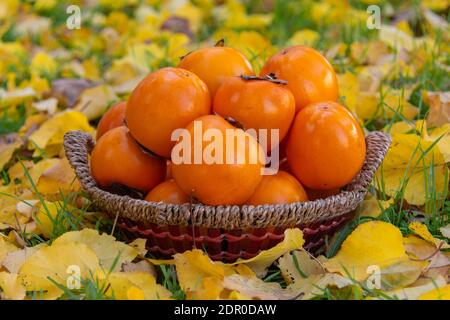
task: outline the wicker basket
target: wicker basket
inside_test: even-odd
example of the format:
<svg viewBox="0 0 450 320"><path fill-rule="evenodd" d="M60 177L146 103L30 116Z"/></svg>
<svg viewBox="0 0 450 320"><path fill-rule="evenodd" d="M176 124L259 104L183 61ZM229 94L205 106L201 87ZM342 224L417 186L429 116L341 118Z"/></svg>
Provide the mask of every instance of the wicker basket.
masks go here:
<svg viewBox="0 0 450 320"><path fill-rule="evenodd" d="M90 173L89 155L95 143L89 134L79 131L70 131L63 137L66 154L82 186L90 196L94 204L113 218L118 214L118 226L133 236L147 239L147 249L156 256L168 257L177 252L181 252L194 248L204 249L212 259L229 262L241 258L249 258L283 240L285 228L298 227L302 229L306 240L306 248L312 251L323 245L325 237L332 235L338 228L350 218L351 213L363 199L378 167L382 161L391 141L390 136L382 132L370 132L366 138L367 151L365 162L362 169L351 183L338 194L324 199L280 205L263 205L255 206L247 205L211 206L199 204L188 204L178 205L150 202L110 193L99 188Z"/></svg>

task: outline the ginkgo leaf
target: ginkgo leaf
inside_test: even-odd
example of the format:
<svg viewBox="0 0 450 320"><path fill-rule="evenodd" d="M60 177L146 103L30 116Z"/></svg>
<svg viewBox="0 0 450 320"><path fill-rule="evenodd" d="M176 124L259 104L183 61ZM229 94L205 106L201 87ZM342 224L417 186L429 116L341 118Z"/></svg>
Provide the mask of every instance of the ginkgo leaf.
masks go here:
<svg viewBox="0 0 450 320"><path fill-rule="evenodd" d="M236 291L248 297L253 298L257 298L263 300L288 300L296 298L299 295L293 290L289 289L282 289L278 283L266 282L258 278L254 277L246 277L241 275L237 275L226 276L223 282L223 286L229 290Z"/></svg>
<svg viewBox="0 0 450 320"><path fill-rule="evenodd" d="M432 183L437 193L443 193L445 186L445 178L448 173L442 153L439 150L432 142L425 140L415 134L395 134L392 138L392 143L380 168L377 173L378 180L383 182L383 190L388 196L395 197L400 191L405 200L409 203L415 205L422 205L426 202L427 188Z"/></svg>
<svg viewBox="0 0 450 320"><path fill-rule="evenodd" d="M6 164L10 161L15 151L22 146L24 142L23 141L17 134L12 134L8 135L2 136L0 138L0 170L2 170Z"/></svg>
<svg viewBox="0 0 450 320"><path fill-rule="evenodd" d="M67 280L76 277L75 281L87 278L99 268L99 261L94 251L84 244L80 243L69 243L67 244L54 244L50 246L41 248L24 263L20 269L19 276L27 291L32 291L37 292L37 298L54 299L59 297L63 292L54 282L63 286L67 286ZM78 271L76 276L72 274L73 270Z"/></svg>
<svg viewBox="0 0 450 320"><path fill-rule="evenodd" d="M94 277L102 281L106 281L107 283L105 295L120 300L150 300L169 299L171 295L170 291L158 284L153 276L147 273L141 272L114 272L107 274L98 271Z"/></svg>
<svg viewBox="0 0 450 320"><path fill-rule="evenodd" d="M7 257L8 253L13 252L18 250L18 249L15 245L11 243L6 239L2 236L0 234L0 265L3 263L5 258Z"/></svg>
<svg viewBox="0 0 450 320"><path fill-rule="evenodd" d="M408 228L423 239L433 244L438 248L446 249L450 248L450 244L449 246L445 241L434 238L428 229L427 226L422 223L416 221L409 223Z"/></svg>
<svg viewBox="0 0 450 320"><path fill-rule="evenodd" d="M403 48L409 51L414 50L414 38L409 35L403 31L393 26L383 25L380 29L379 37L381 41L385 42L393 48L399 49Z"/></svg>
<svg viewBox="0 0 450 320"><path fill-rule="evenodd" d="M85 115L87 119L91 120L99 118L107 109L109 105L110 105L118 99L111 87L104 85L100 85L95 87L86 89L82 92L77 103L73 109Z"/></svg>
<svg viewBox="0 0 450 320"><path fill-rule="evenodd" d="M443 236L449 239L450 239L450 224L449 224L445 226L440 228L440 231Z"/></svg>
<svg viewBox="0 0 450 320"><path fill-rule="evenodd" d="M17 274L4 272L0 272L0 290L1 288L0 296L2 299L13 300L21 300L25 298L26 293L25 289L18 278Z"/></svg>
<svg viewBox="0 0 450 320"><path fill-rule="evenodd" d="M450 92L427 92L427 98L429 106L429 111L426 119L428 124L431 126L439 126L450 123Z"/></svg>
<svg viewBox="0 0 450 320"><path fill-rule="evenodd" d="M69 192L78 191L80 188L80 184L76 177L75 173L73 169L66 158L58 159L58 162L44 171L42 173L37 181L36 187L42 195L48 196L53 195L57 195L61 193L66 194Z"/></svg>
<svg viewBox="0 0 450 320"><path fill-rule="evenodd" d="M278 266L287 284L292 284L290 283L296 282L313 275L319 275L325 273L325 270L321 263L305 250L295 250L291 254L287 253L278 259Z"/></svg>
<svg viewBox="0 0 450 320"><path fill-rule="evenodd" d="M443 287L446 283L445 279L441 276L434 279L426 279L425 281L421 281L417 284L415 283L408 287L402 288L396 290L388 291L383 292L384 295L402 300L416 300L422 295L437 288Z"/></svg>
<svg viewBox="0 0 450 320"><path fill-rule="evenodd" d="M371 273L367 271L369 266L376 266L382 269L390 266L402 260L408 258L403 243L403 239L400 230L391 224L380 221L371 221L359 225L345 240L337 255L324 263L325 268L331 272L338 272L343 275L347 275L352 277L358 281L366 279Z"/></svg>
<svg viewBox="0 0 450 320"><path fill-rule="evenodd" d="M284 235L285 235L284 240L273 247L267 250L263 251L256 256L252 258L245 260L239 260L233 264L245 264L253 270L258 277L261 277L265 275L269 266L279 257L288 252L302 248L304 243L303 234L300 229L286 229Z"/></svg>
<svg viewBox="0 0 450 320"><path fill-rule="evenodd" d="M9 252L4 259L2 265L11 273L18 273L21 267L25 261L29 258L41 248L47 245L45 244L38 244L38 245L31 247L26 247L20 250Z"/></svg>
<svg viewBox="0 0 450 320"><path fill-rule="evenodd" d="M221 299L221 294L224 289L223 283L223 279L212 276L210 276L202 279L200 284L195 291L191 291L186 293L186 298L190 300L214 300Z"/></svg>
<svg viewBox="0 0 450 320"><path fill-rule="evenodd" d="M394 199L384 200L377 199L376 197L372 196L367 196L366 198L361 204L357 211L358 214L363 217L365 216L368 217L373 217L375 218L379 216L383 211L387 209L392 205L394 204Z"/></svg>
<svg viewBox="0 0 450 320"><path fill-rule="evenodd" d="M131 261L138 255L136 249L122 242L118 241L112 236L105 233L101 234L96 230L90 229L82 229L84 230L67 232L54 241L54 245L60 245L74 243L81 243L86 245L96 253L101 267L108 271L111 270L115 271L120 269L124 262Z"/></svg>
<svg viewBox="0 0 450 320"><path fill-rule="evenodd" d="M57 114L42 124L40 128L31 134L29 138L30 142L29 147L31 149L44 149L50 145L62 145L63 141L63 137L65 133L71 130L80 130L92 133L94 130L89 124L87 117L83 114L76 111L69 110Z"/></svg>
<svg viewBox="0 0 450 320"><path fill-rule="evenodd" d="M450 300L450 285L447 285L442 287L436 288L426 293L422 294L419 298L419 300Z"/></svg>
<svg viewBox="0 0 450 320"><path fill-rule="evenodd" d="M204 278L211 276L221 279L223 279L225 272L223 264L211 261L209 257L205 255L202 251L195 249L191 251L187 251L182 254L175 254L174 257L178 278L181 287L185 292L194 291L201 285Z"/></svg>

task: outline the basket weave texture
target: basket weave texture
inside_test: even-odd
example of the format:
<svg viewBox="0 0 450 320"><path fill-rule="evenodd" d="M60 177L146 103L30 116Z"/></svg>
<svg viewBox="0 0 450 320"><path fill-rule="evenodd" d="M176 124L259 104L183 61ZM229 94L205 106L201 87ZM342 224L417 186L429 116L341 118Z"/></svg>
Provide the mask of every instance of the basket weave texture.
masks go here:
<svg viewBox="0 0 450 320"><path fill-rule="evenodd" d="M188 204L178 205L150 202L110 193L99 188L90 173L89 155L94 146L94 140L89 134L79 131L70 131L64 135L64 143L66 155L78 178L83 188L89 195L96 206L100 209L112 215L118 214L120 218L140 224L154 224L158 226L187 226L207 228L216 228L226 230L272 228L283 228L301 225L305 226L323 223L327 221L338 219L355 209L363 199L378 167L381 163L391 142L391 137L387 134L379 131L369 133L366 137L366 144L367 148L365 161L362 169L350 184L345 187L339 194L318 200L279 205L261 205L257 206L245 205L239 206L235 205L211 206L200 204Z"/></svg>

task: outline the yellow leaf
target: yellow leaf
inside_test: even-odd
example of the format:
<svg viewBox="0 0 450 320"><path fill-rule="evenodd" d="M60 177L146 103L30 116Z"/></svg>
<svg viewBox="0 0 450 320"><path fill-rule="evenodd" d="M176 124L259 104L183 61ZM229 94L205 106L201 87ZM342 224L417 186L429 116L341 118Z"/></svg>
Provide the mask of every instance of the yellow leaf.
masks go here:
<svg viewBox="0 0 450 320"><path fill-rule="evenodd" d="M181 288L187 293L190 291L195 291L201 287L204 278L213 276L220 279L224 279L225 271L222 263L210 261L210 258L201 251L197 249L191 251L187 251L182 254L175 254L174 257L178 278Z"/></svg>
<svg viewBox="0 0 450 320"><path fill-rule="evenodd" d="M31 87L25 87L25 88L9 91L5 91L4 89L0 88L0 105L1 107L5 107L19 104L28 101L32 98L36 96L36 94L35 90Z"/></svg>
<svg viewBox="0 0 450 320"><path fill-rule="evenodd" d="M439 288L437 288L421 295L418 300L450 300L450 285L446 285L446 286Z"/></svg>
<svg viewBox="0 0 450 320"><path fill-rule="evenodd" d="M83 114L76 111L69 110L57 114L42 124L40 128L33 133L29 138L30 142L29 149L43 149L49 145L62 145L63 141L63 137L65 133L71 130L81 130L90 133L94 132L94 130L89 124L87 117Z"/></svg>
<svg viewBox="0 0 450 320"><path fill-rule="evenodd" d="M235 274L230 276L225 277L223 284L225 288L229 290L236 291L246 296L251 298L255 298L263 300L287 300L295 298L298 294L294 291L288 288L283 290L278 283L272 282L266 282L258 278L254 277L247 277L240 275Z"/></svg>
<svg viewBox="0 0 450 320"><path fill-rule="evenodd" d="M66 157L62 159L58 159L58 162L44 171L39 178L36 186L40 193L46 196L53 195L59 195L61 192L65 194L72 191L77 191L81 188L79 182L77 179L74 171L68 161Z"/></svg>
<svg viewBox="0 0 450 320"><path fill-rule="evenodd" d="M21 267L25 261L29 258L41 248L48 245L42 243L32 247L26 247L20 250L9 252L6 256L3 262L3 266L11 273L18 273Z"/></svg>
<svg viewBox="0 0 450 320"><path fill-rule="evenodd" d="M305 250L295 250L292 254L288 253L279 258L278 262L278 266L287 284L297 283L303 279L313 275L319 275L325 273L325 270L321 263Z"/></svg>
<svg viewBox="0 0 450 320"><path fill-rule="evenodd" d="M421 205L425 204L427 191L431 183L434 187L439 197L445 188L445 177L448 171L445 165L445 161L443 156L435 144L431 149L432 142L425 140L415 134L394 134L392 137L392 143L380 168L377 173L377 178L384 183L384 192L394 198L403 187L403 198L410 204L417 205Z"/></svg>
<svg viewBox="0 0 450 320"><path fill-rule="evenodd" d="M40 76L48 76L52 77L56 75L57 69L57 64L55 60L43 51L39 51L41 52L36 53L33 58L31 62L30 69L31 74L36 74Z"/></svg>
<svg viewBox="0 0 450 320"><path fill-rule="evenodd" d="M154 277L148 273L140 272L113 272L111 273L97 272L95 278L102 280L109 284L108 289L105 294L110 297L114 296L115 299L122 300L151 300L168 299L171 297L171 293L165 288L157 283Z"/></svg>
<svg viewBox="0 0 450 320"><path fill-rule="evenodd" d="M0 138L0 172L4 167L11 159L15 151L23 145L23 141L17 136L19 135L8 135Z"/></svg>
<svg viewBox="0 0 450 320"><path fill-rule="evenodd" d="M97 119L107 110L108 106L118 99L111 87L105 85L102 85L87 89L82 92L78 102L74 107L74 110L78 111L84 114L87 118L89 120Z"/></svg>
<svg viewBox="0 0 450 320"><path fill-rule="evenodd" d="M394 204L394 199L391 199L386 201L375 198L377 197L372 196L368 196L361 204L357 211L360 216L374 217L375 218L379 216L383 211L387 209L393 204Z"/></svg>
<svg viewBox="0 0 450 320"><path fill-rule="evenodd" d="M187 299L191 300L216 300L221 298L220 296L224 288L223 285L223 279L211 276L212 277L205 277L202 281L201 285L193 292L187 292Z"/></svg>
<svg viewBox="0 0 450 320"><path fill-rule="evenodd" d="M71 243L67 244L54 244L50 246L41 248L24 263L20 269L19 276L27 291L35 291L38 299L44 298L47 299L56 299L64 292L48 279L49 278L61 285L67 286L67 280L74 277L78 280L87 278L99 268L99 262L95 253L87 246L81 243Z"/></svg>
<svg viewBox="0 0 450 320"><path fill-rule="evenodd" d="M1 291L0 295L2 299L17 300L21 300L25 298L26 293L24 288L20 282L18 278L17 274L13 274L5 272L0 272L0 285Z"/></svg>
<svg viewBox="0 0 450 320"><path fill-rule="evenodd" d="M414 38L403 31L393 26L383 25L380 30L379 35L380 40L386 43L393 48L399 50L403 48L411 52L414 48Z"/></svg>
<svg viewBox="0 0 450 320"><path fill-rule="evenodd" d="M440 230L441 234L448 239L450 239L450 224L446 225L445 227L441 227Z"/></svg>
<svg viewBox="0 0 450 320"><path fill-rule="evenodd" d="M446 283L445 279L441 275L435 279L427 279L424 281L419 281L406 288L401 288L396 290L383 292L386 295L395 298L403 300L416 300L422 295L436 288L443 287Z"/></svg>
<svg viewBox="0 0 450 320"><path fill-rule="evenodd" d="M450 248L450 244L449 246L445 241L434 238L427 228L427 226L422 223L415 221L410 223L409 222L408 228L420 237L428 242L433 244L437 247L444 249Z"/></svg>
<svg viewBox="0 0 450 320"><path fill-rule="evenodd" d="M437 141L437 145L439 149L444 157L445 162L450 162L450 124L445 124L440 127L430 130L430 132L423 138L425 139L432 142Z"/></svg>
<svg viewBox="0 0 450 320"><path fill-rule="evenodd" d="M391 224L379 221L371 221L360 225L347 237L337 255L324 263L325 267L331 272L337 272L347 276L347 272L358 281L366 279L369 275L367 271L368 266L377 265L380 269L385 268L407 257L403 243L403 239L400 230Z"/></svg>
<svg viewBox="0 0 450 320"><path fill-rule="evenodd" d="M0 236L0 265L2 264L4 260L8 253L13 252L18 250L18 248L16 246L9 242L2 236Z"/></svg>
<svg viewBox="0 0 450 320"><path fill-rule="evenodd" d="M302 30L296 31L288 41L289 46L290 45L303 45L312 47L316 44L320 37L319 33L313 30L308 29L304 29Z"/></svg>
<svg viewBox="0 0 450 320"><path fill-rule="evenodd" d="M285 235L284 240L276 245L270 249L263 251L256 256L250 259L244 260L239 260L233 264L245 264L249 267L255 272L257 276L264 276L267 271L266 269L278 258L288 252L302 248L304 243L303 234L300 229L287 229L284 234Z"/></svg>
<svg viewBox="0 0 450 320"><path fill-rule="evenodd" d="M132 247L122 242L118 241L112 236L105 233L101 234L96 230L90 229L84 229L80 231L73 231L65 233L54 241L54 244L59 245L74 243L81 243L86 245L95 252L99 260L100 266L107 271L111 270L116 271L120 269L123 263L133 260L139 253ZM114 262L117 262L113 269L112 269Z"/></svg>

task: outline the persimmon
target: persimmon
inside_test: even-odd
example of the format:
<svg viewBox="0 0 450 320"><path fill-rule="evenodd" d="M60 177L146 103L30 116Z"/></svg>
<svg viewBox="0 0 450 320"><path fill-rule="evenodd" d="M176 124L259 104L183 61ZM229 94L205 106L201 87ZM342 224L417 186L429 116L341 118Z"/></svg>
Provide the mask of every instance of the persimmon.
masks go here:
<svg viewBox="0 0 450 320"><path fill-rule="evenodd" d="M196 118L210 113L211 101L207 86L199 77L189 71L177 68L163 68L146 76L133 91L129 97L126 109L126 123L133 137L142 145L158 155L169 158L175 141L171 141L172 132L176 129L183 128Z"/></svg>
<svg viewBox="0 0 450 320"><path fill-rule="evenodd" d="M97 142L92 152L90 162L92 175L99 186L105 188L115 184L123 185L143 192L147 192L164 180L166 169L166 163L164 159L157 158L144 152L131 136L128 130L124 125L110 130L103 135Z"/></svg>
<svg viewBox="0 0 450 320"><path fill-rule="evenodd" d="M97 127L96 140L98 140L103 134L112 129L121 126L125 125L125 118L126 102L122 101L114 105L106 111L99 122Z"/></svg>
<svg viewBox="0 0 450 320"><path fill-rule="evenodd" d="M178 66L179 67L190 71L194 73L204 81L208 87L212 98L213 98L216 92L225 79L232 76L249 75L253 75L254 73L251 65L244 55L235 49L227 47L215 46L217 47L211 47L199 49L190 53L182 58Z"/></svg>
<svg viewBox="0 0 450 320"><path fill-rule="evenodd" d="M335 72L328 60L317 51L311 48L303 46L294 46L284 49L267 60L261 71L261 75L265 75L273 73L275 76L288 82L287 86L292 92L295 98L297 112L309 104L328 100L335 101L338 99L338 84Z"/></svg>
<svg viewBox="0 0 450 320"><path fill-rule="evenodd" d="M333 101L310 104L298 113L295 119L288 139L287 152L288 161L291 171L302 184L312 189L326 190L342 187L350 182L361 169L365 158L366 149L364 133L352 114L343 106Z"/></svg>
<svg viewBox="0 0 450 320"><path fill-rule="evenodd" d="M246 203L252 205L273 204L284 204L298 202L308 201L307 194L302 186L295 177L288 173L280 170L276 175L269 175L263 176L262 180L256 189L254 193Z"/></svg>
<svg viewBox="0 0 450 320"><path fill-rule="evenodd" d="M163 182L158 185L149 192L145 198L146 201L155 202L163 202L169 204L180 204L189 203L189 199L188 195L183 192L173 179L171 179Z"/></svg>
<svg viewBox="0 0 450 320"><path fill-rule="evenodd" d="M267 150L276 145L284 138L288 131L295 115L295 101L291 92L281 84L277 84L268 80L258 79L246 80L241 77L230 77L219 87L214 98L213 107L214 112L226 118L231 118L239 123L246 129L254 129L258 132L259 129L267 129ZM278 140L276 144L271 141L271 135L272 129L278 129Z"/></svg>
<svg viewBox="0 0 450 320"><path fill-rule="evenodd" d="M186 127L186 135L181 136L172 153L172 174L175 181L186 194L191 195L203 203L209 205L244 204L250 197L262 178L261 172L264 167L264 154L260 145L251 135L240 129L234 127L220 116L214 115L209 115L198 118ZM199 127L205 133L214 133L209 142L205 139L197 140L204 135L195 132ZM214 149L210 146L214 143L218 147ZM186 150L192 150L189 154L185 154Z"/></svg>

